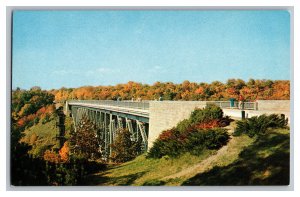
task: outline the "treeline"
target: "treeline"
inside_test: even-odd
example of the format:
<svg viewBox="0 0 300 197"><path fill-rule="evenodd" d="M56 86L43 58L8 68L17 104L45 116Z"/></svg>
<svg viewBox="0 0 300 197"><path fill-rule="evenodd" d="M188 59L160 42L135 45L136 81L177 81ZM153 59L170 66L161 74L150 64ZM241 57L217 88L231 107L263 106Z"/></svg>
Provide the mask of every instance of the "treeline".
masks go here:
<svg viewBox="0 0 300 197"><path fill-rule="evenodd" d="M24 129L38 123L40 120L44 123L49 122L51 114L55 111L55 107L53 102L54 100L54 95L44 90L42 90L38 87L34 87L29 90L22 90L18 88L12 92L12 102L11 106L12 118L13 122L17 122L15 123L24 130Z"/></svg>
<svg viewBox="0 0 300 197"><path fill-rule="evenodd" d="M55 101L62 101L70 99L75 99L86 100L90 99L103 100L114 100L118 99L127 100L137 99L148 100L157 100L160 98L164 100L227 100L230 98L238 99L239 95L243 96L245 100L249 101L262 100L286 100L290 99L290 80L257 80L251 79L247 82L240 79L230 79L225 83L215 81L211 83L196 83L187 81L187 80L180 84L175 84L171 82L157 82L152 85L144 84L131 81L125 84L120 84L113 86L87 86L76 88L63 88L56 90L50 90L49 92L55 95Z"/></svg>

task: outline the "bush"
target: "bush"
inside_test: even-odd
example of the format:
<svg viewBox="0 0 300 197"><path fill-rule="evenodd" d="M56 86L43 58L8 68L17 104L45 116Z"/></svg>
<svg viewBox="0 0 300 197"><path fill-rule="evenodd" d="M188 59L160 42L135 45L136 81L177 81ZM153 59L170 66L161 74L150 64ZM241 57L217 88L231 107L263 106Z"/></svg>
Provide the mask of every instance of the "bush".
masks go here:
<svg viewBox="0 0 300 197"><path fill-rule="evenodd" d="M185 132L188 128L189 127L191 126L191 121L189 119L185 119L181 121L177 124L177 126L176 127L180 133L181 133Z"/></svg>
<svg viewBox="0 0 300 197"><path fill-rule="evenodd" d="M220 128L218 127L222 126L227 126L232 120L228 117L223 117L223 112L221 108L217 106L213 105L209 105L202 109L195 109L192 113L189 119L186 119L178 123L176 127L162 132L154 143L152 148L149 151L147 157L150 158L160 158L164 156L176 157L183 153L188 152L195 155L199 155L205 149L218 149L227 143L229 139L229 135L226 129Z"/></svg>
<svg viewBox="0 0 300 197"><path fill-rule="evenodd" d="M166 184L166 182L161 180L153 179L155 180L150 180L143 183L143 186L160 186Z"/></svg>
<svg viewBox="0 0 300 197"><path fill-rule="evenodd" d="M189 127L188 132L183 135L178 135L179 132L173 129L167 132L173 132L172 137L163 140L160 138L154 142L153 146L150 150L147 156L149 158L161 158L166 155L172 157L176 157L182 154L182 153L189 152L194 155L199 155L205 149L218 149L227 144L229 139L229 135L226 129L222 128L206 129L198 129L198 130L194 127Z"/></svg>
<svg viewBox="0 0 300 197"><path fill-rule="evenodd" d="M180 155L181 153L185 152L183 144L176 140L170 139L164 141L160 140L156 140L153 145L153 146L149 151L147 155L147 158L161 158L164 156L176 157Z"/></svg>
<svg viewBox="0 0 300 197"><path fill-rule="evenodd" d="M230 138L228 132L227 133L226 129L218 128L216 128L209 131L211 132L207 132L205 140L205 146L209 149L218 149L225 145L226 145Z"/></svg>
<svg viewBox="0 0 300 197"><path fill-rule="evenodd" d="M220 119L223 118L223 112L221 108L215 105L208 105L203 109L195 109L192 113L190 117L190 120L192 124L204 122L216 119Z"/></svg>
<svg viewBox="0 0 300 197"><path fill-rule="evenodd" d="M275 114L267 115L263 114L265 115L251 117L251 118L240 121L237 122L237 126L233 135L237 136L243 134L243 133L249 136L249 137L253 137L257 135L265 134L268 128L284 128L286 127L288 123L288 119L284 119L286 117Z"/></svg>

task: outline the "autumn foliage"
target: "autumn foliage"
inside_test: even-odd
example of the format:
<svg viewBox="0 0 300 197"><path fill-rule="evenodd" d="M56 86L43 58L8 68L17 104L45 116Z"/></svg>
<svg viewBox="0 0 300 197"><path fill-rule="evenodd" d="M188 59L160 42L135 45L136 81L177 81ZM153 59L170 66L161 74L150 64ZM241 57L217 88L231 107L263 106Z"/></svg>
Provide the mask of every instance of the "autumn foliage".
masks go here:
<svg viewBox="0 0 300 197"><path fill-rule="evenodd" d="M44 154L44 160L47 161L54 163L64 163L69 161L69 150L70 152L69 143L67 142L65 142L63 147L60 149L58 153L57 153L54 151L50 150L46 150Z"/></svg>
<svg viewBox="0 0 300 197"><path fill-rule="evenodd" d="M67 142L69 141L65 142L63 146L60 150L59 153L60 158L62 162L68 162L69 160L69 154L70 150L69 146L69 142Z"/></svg>
<svg viewBox="0 0 300 197"><path fill-rule="evenodd" d="M97 159L101 157L101 153L99 148L101 143L97 137L95 125L85 116L81 119L79 126L76 128L76 132L72 133L70 140L71 152L82 158L89 159Z"/></svg>
<svg viewBox="0 0 300 197"><path fill-rule="evenodd" d="M184 120L177 124L177 126L171 129L166 130L161 133L158 138L154 143L147 156L151 158L160 158L164 156L176 157L184 153L188 152L192 154L196 155L200 154L203 150L210 149L218 149L227 143L229 139L229 135L226 129L221 128L228 125L231 120L227 117L223 117L222 109L214 105L210 105L202 109L195 109L189 118Z"/></svg>
<svg viewBox="0 0 300 197"><path fill-rule="evenodd" d="M62 88L58 90L52 90L49 92L55 95L55 101L62 101L72 99L86 100L90 99L105 100L113 100L120 98L123 100L139 99L146 100L153 100L161 98L164 100L227 100L230 98L238 99L239 95L242 95L247 101L264 100L286 100L290 99L290 82L287 80L257 80L251 79L247 82L240 79L230 79L225 83L215 81L211 83L196 83L187 81L187 80L180 84L175 84L171 82L161 83L163 82L156 82L152 85L144 84L130 81L125 84L118 84L114 86L85 86L77 88Z"/></svg>
<svg viewBox="0 0 300 197"><path fill-rule="evenodd" d="M59 163L60 161L60 159L59 154L58 154L55 152L50 150L46 150L44 154L44 160L47 161L54 163Z"/></svg>

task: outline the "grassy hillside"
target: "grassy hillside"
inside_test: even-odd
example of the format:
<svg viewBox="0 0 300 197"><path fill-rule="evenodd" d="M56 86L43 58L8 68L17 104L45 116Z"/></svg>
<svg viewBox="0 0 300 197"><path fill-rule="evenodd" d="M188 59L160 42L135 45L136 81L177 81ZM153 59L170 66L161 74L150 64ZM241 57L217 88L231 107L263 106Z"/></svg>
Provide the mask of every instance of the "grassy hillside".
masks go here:
<svg viewBox="0 0 300 197"><path fill-rule="evenodd" d="M199 156L194 156L187 153L177 158L164 157L160 159L146 159L144 154L134 160L120 165L113 165L106 171L91 175L86 180L86 185L259 185L264 184L268 185L285 184L289 184L289 131L285 129L275 129L262 136L254 138L250 138L245 135L236 137L232 136L228 144L217 151L206 151Z"/></svg>
<svg viewBox="0 0 300 197"><path fill-rule="evenodd" d="M32 145L32 149L29 154L33 154L35 156L42 156L45 150L48 149L55 148L56 142L57 144L56 136L58 132L58 130L56 126L56 120L57 119L53 118L48 122L42 125L41 121L37 124L29 128L24 131L25 136L22 138L22 142L23 141L31 145Z"/></svg>
<svg viewBox="0 0 300 197"><path fill-rule="evenodd" d="M252 143L253 139L246 136L241 136L237 137L233 137L227 145L217 151L209 150L205 151L199 156L195 156L187 153L177 158L164 157L160 159L146 159L144 154L134 160L118 166L111 166L110 170L88 177L87 184L90 185L181 185L186 180L194 176L199 171L203 171L208 169L213 165L225 166L231 163L237 159L240 152L244 147Z"/></svg>
<svg viewBox="0 0 300 197"><path fill-rule="evenodd" d="M56 127L57 119L58 119L56 115L52 114L50 121L43 124L41 120L39 123L25 130L24 132L25 136L20 140L27 143L32 146L32 150L31 148L30 153L31 154L38 157L42 157L45 150L49 150L53 149L58 148L59 145L57 140L56 135L58 135L58 128ZM67 117L66 118L65 122L66 132L65 137L68 138L69 136L69 132L71 129L71 118Z"/></svg>
<svg viewBox="0 0 300 197"><path fill-rule="evenodd" d="M289 148L290 140L289 131L285 129L278 129L267 132L269 133L256 139L254 143L244 149L237 160L225 166L215 166L210 170L203 173L199 173L193 177L185 181L184 185L260 185L288 185L289 183L290 151L289 153L290 147Z"/></svg>

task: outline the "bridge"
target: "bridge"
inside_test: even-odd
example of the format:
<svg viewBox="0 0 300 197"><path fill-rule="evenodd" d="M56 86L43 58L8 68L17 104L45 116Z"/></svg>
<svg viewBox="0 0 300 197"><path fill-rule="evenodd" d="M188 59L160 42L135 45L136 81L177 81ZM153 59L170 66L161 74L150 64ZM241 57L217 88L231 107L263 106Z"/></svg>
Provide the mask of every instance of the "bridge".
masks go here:
<svg viewBox="0 0 300 197"><path fill-rule="evenodd" d="M120 129L127 129L132 134L131 141L141 142L141 147L142 151L147 151L152 145L162 131L174 127L180 121L187 118L195 108L203 108L209 104L214 104L221 107L225 115L229 115L233 118L241 118L242 110L247 117L264 114L277 113L284 114L289 118L289 113L290 101L267 101L245 102L240 107L238 102L222 101L123 101L101 100L70 100L66 102L66 113L71 115L75 128L79 126L83 117L87 117L95 126L97 131L97 135L103 143L103 147L100 147L103 152L104 157L108 158L112 154L112 150L110 146L114 141L116 139L117 133Z"/></svg>

